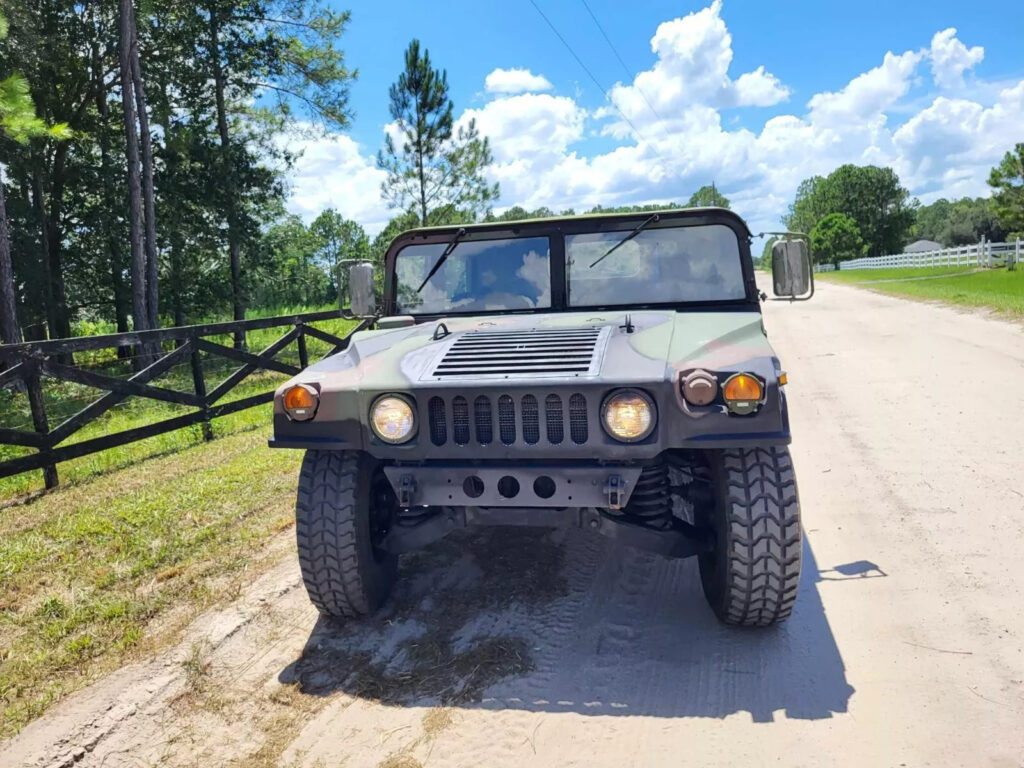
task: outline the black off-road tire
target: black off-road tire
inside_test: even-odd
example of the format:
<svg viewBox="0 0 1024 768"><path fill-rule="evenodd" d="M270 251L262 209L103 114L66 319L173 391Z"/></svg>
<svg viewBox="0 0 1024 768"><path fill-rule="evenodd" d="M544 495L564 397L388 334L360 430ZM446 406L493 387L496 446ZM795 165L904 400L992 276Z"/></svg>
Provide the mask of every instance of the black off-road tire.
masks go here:
<svg viewBox="0 0 1024 768"><path fill-rule="evenodd" d="M382 552L373 546L371 531L371 484L373 477L374 463L370 457L355 451L310 451L306 452L301 469L296 504L296 529L298 556L303 579L311 601L322 613L333 617L358 618L373 613L388 597L397 575L397 556Z"/></svg>
<svg viewBox="0 0 1024 768"><path fill-rule="evenodd" d="M790 455L786 446L763 449L731 449L713 452L711 459L714 505L705 521L713 527L716 541L713 552L698 556L703 589L708 602L718 619L727 625L763 627L779 623L789 617L797 597L802 557L802 533L797 485Z"/></svg>

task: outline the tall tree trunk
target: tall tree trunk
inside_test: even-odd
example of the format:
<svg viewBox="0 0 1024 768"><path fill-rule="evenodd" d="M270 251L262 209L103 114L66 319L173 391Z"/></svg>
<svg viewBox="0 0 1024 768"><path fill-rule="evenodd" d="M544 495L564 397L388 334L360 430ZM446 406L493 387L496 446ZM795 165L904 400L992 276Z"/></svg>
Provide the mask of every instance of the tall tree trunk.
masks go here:
<svg viewBox="0 0 1024 768"><path fill-rule="evenodd" d="M417 152L418 156L417 169L420 191L420 195L419 200L421 212L421 225L425 227L428 225L427 203L426 198L425 183L425 175L423 151L418 137L417 140ZM421 122L417 113L417 125Z"/></svg>
<svg viewBox="0 0 1024 768"><path fill-rule="evenodd" d="M95 92L98 113L100 118L98 130L98 140L100 151L100 170L102 181L102 197L103 203L102 226L106 243L111 282L114 315L117 332L122 333L130 330L128 322L128 301L125 291L123 276L123 253L120 240L115 229L115 212L119 207L114 189L110 159L110 137L109 114L106 89L101 81L97 80ZM117 352L119 358L124 359L131 355L130 347L118 347ZM94 68L98 78L101 70L97 63Z"/></svg>
<svg viewBox="0 0 1024 768"><path fill-rule="evenodd" d="M5 344L15 344L21 341L21 332L18 324L13 269L11 259L10 244L3 183L0 181L0 341Z"/></svg>
<svg viewBox="0 0 1024 768"><path fill-rule="evenodd" d="M42 293L48 332L47 335L52 338L57 338L56 304L52 292L52 287L50 263L50 251L48 243L48 232L47 219L41 179L42 175L42 158L34 153L31 184L32 198L32 206L37 219L40 239L40 246L39 263L42 276Z"/></svg>
<svg viewBox="0 0 1024 768"><path fill-rule="evenodd" d="M131 27L132 39L130 49L130 62L137 109L141 142L142 188L145 219L144 246L146 261L146 299L149 328L159 328L158 305L159 283L158 258L156 235L152 146L144 84L139 57L137 34L137 24L132 10Z"/></svg>
<svg viewBox="0 0 1024 768"><path fill-rule="evenodd" d="M120 61L121 89L126 145L129 213L129 237L131 257L131 290L134 327L136 331L145 330L149 327L145 285L146 267L143 249L142 226L143 211L137 126L133 98L132 76L130 59L133 38L132 23L132 0L120 0L119 57Z"/></svg>
<svg viewBox="0 0 1024 768"><path fill-rule="evenodd" d="M184 280L181 261L182 251L180 227L171 228L169 247L170 257L171 296L174 326L184 326L186 322L186 316L182 299L182 287Z"/></svg>
<svg viewBox="0 0 1024 768"><path fill-rule="evenodd" d="M219 21L216 7L209 8L211 45L210 49L214 78L217 121L221 147L222 179L225 190L229 254L233 303L233 320L245 320L245 302L243 292L240 257L240 235L237 218L237 204L231 157L231 147L227 121L225 98L225 81L220 58L219 31ZM236 348L245 348L245 332L237 332L234 342Z"/></svg>
<svg viewBox="0 0 1024 768"><path fill-rule="evenodd" d="M47 237L51 292L54 303L55 335L61 338L71 337L70 317L67 305L66 290L63 276L62 253L63 239L61 229L61 219L68 143L63 141L58 144L54 154L47 226Z"/></svg>

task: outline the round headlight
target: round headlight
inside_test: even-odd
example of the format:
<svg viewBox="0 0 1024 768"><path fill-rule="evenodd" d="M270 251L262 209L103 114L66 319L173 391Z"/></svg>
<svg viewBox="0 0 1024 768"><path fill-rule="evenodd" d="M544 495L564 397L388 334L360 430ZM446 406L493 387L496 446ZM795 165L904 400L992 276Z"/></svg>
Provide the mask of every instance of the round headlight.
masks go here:
<svg viewBox="0 0 1024 768"><path fill-rule="evenodd" d="M412 437L415 431L415 418L412 406L405 398L395 395L385 395L378 398L371 407L370 422L375 435L384 442L395 444L406 442Z"/></svg>
<svg viewBox="0 0 1024 768"><path fill-rule="evenodd" d="M620 390L610 395L605 401L602 407L602 418L604 426L609 435L618 440L626 442L635 442L646 438L654 428L656 417L654 403L647 395L637 390Z"/></svg>

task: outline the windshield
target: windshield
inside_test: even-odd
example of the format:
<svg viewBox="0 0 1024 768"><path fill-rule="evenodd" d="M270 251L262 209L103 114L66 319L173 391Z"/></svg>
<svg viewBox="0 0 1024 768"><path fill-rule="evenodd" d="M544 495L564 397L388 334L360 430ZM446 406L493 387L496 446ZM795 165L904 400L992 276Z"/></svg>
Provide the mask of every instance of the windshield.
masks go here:
<svg viewBox="0 0 1024 768"><path fill-rule="evenodd" d="M418 288L444 252L447 244L413 245L403 248L396 256L395 269L397 308L400 313L421 314L547 308L551 307L549 240L545 237L459 242L441 266L418 293Z"/></svg>
<svg viewBox="0 0 1024 768"><path fill-rule="evenodd" d="M571 235L566 237L568 301L570 307L732 300L741 300L746 297L738 239L734 230L722 225L684 227L644 229L604 258L608 251L630 234L631 230Z"/></svg>

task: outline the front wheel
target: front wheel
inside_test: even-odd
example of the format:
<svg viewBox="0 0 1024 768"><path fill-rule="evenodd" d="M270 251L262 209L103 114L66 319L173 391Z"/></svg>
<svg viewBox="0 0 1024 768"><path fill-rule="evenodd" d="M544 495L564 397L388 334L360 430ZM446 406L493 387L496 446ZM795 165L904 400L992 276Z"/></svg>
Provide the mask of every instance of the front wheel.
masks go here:
<svg viewBox="0 0 1024 768"><path fill-rule="evenodd" d="M796 599L801 569L802 535L798 494L791 458L786 446L763 449L731 449L713 452L711 464L715 504L706 517L715 534L715 545L712 552L700 555L699 564L703 589L708 602L718 618L725 624L743 626L767 626L778 623L789 617Z"/></svg>
<svg viewBox="0 0 1024 768"><path fill-rule="evenodd" d="M381 551L377 545L391 523L389 505L386 497L390 490L382 471L369 456L355 451L311 451L305 454L300 475L296 507L296 529L298 556L303 579L311 600L322 614L338 617L355 618L371 614L387 599L397 575L397 556Z"/></svg>

